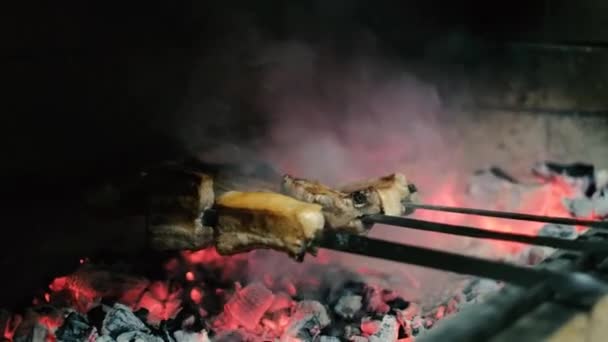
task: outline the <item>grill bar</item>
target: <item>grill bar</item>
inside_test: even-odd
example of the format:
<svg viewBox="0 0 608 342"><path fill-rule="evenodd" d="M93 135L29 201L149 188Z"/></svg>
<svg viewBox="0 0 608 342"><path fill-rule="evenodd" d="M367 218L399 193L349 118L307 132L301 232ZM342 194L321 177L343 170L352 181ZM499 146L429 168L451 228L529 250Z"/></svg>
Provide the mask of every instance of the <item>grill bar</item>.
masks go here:
<svg viewBox="0 0 608 342"><path fill-rule="evenodd" d="M554 276L553 272L545 270L521 267L505 263L499 262L442 251L376 239L347 233L335 233L328 232L317 242L320 247L337 251L409 264L462 274L466 274L510 283L526 287L535 285L547 280L550 276Z"/></svg>
<svg viewBox="0 0 608 342"><path fill-rule="evenodd" d="M364 217L362 220L367 223L376 223L389 225L412 229L476 238L516 242L520 243L537 245L567 250L594 253L608 253L608 243L604 242L570 240L551 237L539 236L533 236L520 234L499 232L487 230L466 226L446 224L420 220L401 217L377 214Z"/></svg>

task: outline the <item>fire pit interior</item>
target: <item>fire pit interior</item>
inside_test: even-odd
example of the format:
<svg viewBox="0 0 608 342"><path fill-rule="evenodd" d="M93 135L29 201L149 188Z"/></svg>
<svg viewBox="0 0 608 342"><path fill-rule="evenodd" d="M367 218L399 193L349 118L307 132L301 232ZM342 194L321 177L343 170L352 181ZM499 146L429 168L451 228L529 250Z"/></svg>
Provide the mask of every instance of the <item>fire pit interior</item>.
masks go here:
<svg viewBox="0 0 608 342"><path fill-rule="evenodd" d="M13 97L17 108L36 111L35 118L10 109L3 178L10 210L5 217L1 258L4 285L0 295L0 338L4 341L260 341L301 342L482 341L594 341L599 336L607 276L605 226L590 227L575 219L599 222L608 220L608 102L604 95L608 78L608 30L600 25L608 14L608 7L585 1L575 4L548 1L539 7L520 0L498 8L472 1L449 5L437 1L377 4L370 2L267 2L257 5L237 2L220 6L195 2L163 8L82 4L32 17L25 39L12 39L8 74L20 94ZM321 200L300 198L292 193L276 203L301 202L324 214L319 230L350 227L351 241L339 234L323 240L316 234L294 243L289 236L272 245L263 230L254 247L230 254L222 237L222 206L234 209L226 194L230 190L261 194L260 208L271 206L267 191L280 188L283 174L320 182L349 200L359 215L334 227ZM188 181L200 187L194 205L184 189L169 186L173 197L152 203L136 182L161 170L181 170L188 164ZM551 223L413 208L414 194L417 203L564 218ZM197 242L153 230L162 209L194 227ZM448 252L454 259L405 261L404 255L388 258L389 248L354 248L358 246L384 246L383 241L411 246L410 260L415 260L415 250ZM378 182L359 187L344 185L366 179L398 182L404 177L398 213L392 214ZM420 227L400 227L380 218L403 215ZM481 267L479 259L495 262L488 265L516 265L513 274ZM376 191L381 205L375 213L361 206ZM168 210L174 206L193 208L192 218ZM563 22L577 22L577 31L560 28ZM460 266L458 256L469 257L470 267ZM499 238L478 238L488 232L501 233ZM202 195L208 176L211 198ZM229 243L243 243L242 231ZM536 283L536 276L554 280Z"/></svg>

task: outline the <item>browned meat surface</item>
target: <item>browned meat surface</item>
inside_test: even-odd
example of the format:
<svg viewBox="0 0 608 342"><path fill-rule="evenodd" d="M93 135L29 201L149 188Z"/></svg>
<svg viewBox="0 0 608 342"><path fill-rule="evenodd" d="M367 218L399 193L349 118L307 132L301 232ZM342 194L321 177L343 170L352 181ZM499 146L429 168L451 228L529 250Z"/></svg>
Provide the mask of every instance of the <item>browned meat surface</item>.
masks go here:
<svg viewBox="0 0 608 342"><path fill-rule="evenodd" d="M152 248L159 250L171 250L198 249L206 247L213 243L213 229L202 225L201 217L205 210L211 208L214 202L213 179L208 174L185 170L171 170L146 175L144 183L146 188L149 214L148 230L149 234L149 241Z"/></svg>
<svg viewBox="0 0 608 342"><path fill-rule="evenodd" d="M315 237L322 232L325 222L321 206L314 204L303 202L281 194L269 192L243 192L231 191L220 196L216 201L215 207L217 218L217 237L216 246L219 253L224 254L232 254L259 248L265 248L283 251L296 258L301 258Z"/></svg>
<svg viewBox="0 0 608 342"><path fill-rule="evenodd" d="M282 189L283 193L302 201L318 204L322 206L327 225L330 228L351 230L357 233L362 233L370 229L364 225L359 218L363 215L380 212L380 202L376 194L368 189L349 193L332 189L316 181L294 178L288 175L283 178Z"/></svg>
<svg viewBox="0 0 608 342"><path fill-rule="evenodd" d="M400 216L407 213L405 203L416 201L416 190L412 183L409 183L405 175L399 173L395 173L387 176L356 182L339 187L340 190L347 193L354 193L367 190L375 193L374 199L378 199L378 203L381 209L382 214Z"/></svg>
<svg viewBox="0 0 608 342"><path fill-rule="evenodd" d="M347 229L361 234L372 228L363 224L360 219L362 216L381 213L400 216L406 213L404 203L413 200L412 188L403 174L394 174L388 176L349 184L337 190L331 188L316 181L294 178L288 175L284 176L282 187L283 193L306 202L322 205L327 225L334 229Z"/></svg>

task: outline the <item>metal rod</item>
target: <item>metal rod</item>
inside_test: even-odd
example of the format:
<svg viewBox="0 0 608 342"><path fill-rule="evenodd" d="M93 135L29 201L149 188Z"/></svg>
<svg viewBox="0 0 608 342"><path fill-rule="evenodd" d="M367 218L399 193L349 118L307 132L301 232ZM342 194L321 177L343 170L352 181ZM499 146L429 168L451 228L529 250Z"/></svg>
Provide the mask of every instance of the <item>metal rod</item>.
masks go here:
<svg viewBox="0 0 608 342"><path fill-rule="evenodd" d="M482 216L509 219L516 220L531 221L556 224L571 225L585 226L598 229L608 229L608 222L578 219L563 217L554 217L528 214L496 211L480 209L463 208L435 205L407 203L407 206L412 208L455 213Z"/></svg>
<svg viewBox="0 0 608 342"><path fill-rule="evenodd" d="M370 257L394 261L451 272L470 275L507 282L526 287L538 284L558 274L553 271L515 266L515 265L447 252L391 242L347 233L337 233L327 232L319 242L319 246L328 249Z"/></svg>
<svg viewBox="0 0 608 342"><path fill-rule="evenodd" d="M541 236L533 236L513 233L499 232L482 229L466 226L446 224L394 216L376 214L365 217L362 220L367 223L375 223L384 224L406 228L476 238L516 242L520 243L545 246L554 248L585 252L602 253L608 253L608 243L603 242L571 240Z"/></svg>

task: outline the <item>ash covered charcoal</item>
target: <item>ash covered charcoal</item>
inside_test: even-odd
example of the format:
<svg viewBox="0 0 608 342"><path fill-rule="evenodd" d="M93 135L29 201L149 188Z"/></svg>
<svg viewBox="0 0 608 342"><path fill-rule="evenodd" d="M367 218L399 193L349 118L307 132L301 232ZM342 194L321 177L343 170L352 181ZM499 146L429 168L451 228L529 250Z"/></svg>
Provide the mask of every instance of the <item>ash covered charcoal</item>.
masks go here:
<svg viewBox="0 0 608 342"><path fill-rule="evenodd" d="M357 295L364 296L366 289L366 284L360 281L352 280L347 281L334 283L335 284L329 284L328 289L329 291L326 297L326 301L331 305L329 306L335 306L339 299L344 296L351 295Z"/></svg>
<svg viewBox="0 0 608 342"><path fill-rule="evenodd" d="M562 164L551 162L543 162L535 165L532 170L534 174L549 181L559 179L572 186L578 190L580 194L586 197L591 197L606 186L608 179L608 173L604 170L596 170L593 165L581 163L566 164Z"/></svg>
<svg viewBox="0 0 608 342"><path fill-rule="evenodd" d="M340 342L342 341L338 338L333 336L329 336L323 335L324 336L320 336L318 342Z"/></svg>
<svg viewBox="0 0 608 342"><path fill-rule="evenodd" d="M166 342L162 338L140 331L131 331L120 334L116 339L116 342Z"/></svg>
<svg viewBox="0 0 608 342"><path fill-rule="evenodd" d="M274 294L261 283L256 282L246 286L235 293L225 306L226 313L244 327L250 330L254 330L264 314L274 302Z"/></svg>
<svg viewBox="0 0 608 342"><path fill-rule="evenodd" d="M595 174L595 180L598 191L607 190L608 190L608 170L603 169L601 170L597 170Z"/></svg>
<svg viewBox="0 0 608 342"><path fill-rule="evenodd" d="M239 330L231 330L220 333L213 338L213 342L258 342L260 337L255 337L250 335L243 331Z"/></svg>
<svg viewBox="0 0 608 342"><path fill-rule="evenodd" d="M589 198L585 197L571 198L567 198L562 201L564 205L569 211L572 216L583 218L589 218L589 217L601 219L608 217L608 190L603 190L595 194Z"/></svg>
<svg viewBox="0 0 608 342"><path fill-rule="evenodd" d="M593 198L594 202L594 214L599 218L603 219L607 219L608 217L608 189L604 190L603 190L601 194L599 194Z"/></svg>
<svg viewBox="0 0 608 342"><path fill-rule="evenodd" d="M361 336L362 332L358 326L354 324L349 324L344 327L344 330L343 337L348 340L352 340L357 338L358 337L365 337Z"/></svg>
<svg viewBox="0 0 608 342"><path fill-rule="evenodd" d="M36 339L43 335L42 341L55 338L54 333L63 323L64 319L64 312L61 310L51 306L45 305L31 309L27 309L22 319L14 333L14 341L37 341Z"/></svg>
<svg viewBox="0 0 608 342"><path fill-rule="evenodd" d="M353 319L355 316L361 309L363 305L362 300L363 302L363 297L359 295L350 295L350 294L341 297L338 301L334 307L334 312L339 316L345 319Z"/></svg>
<svg viewBox="0 0 608 342"><path fill-rule="evenodd" d="M14 342L27 342L48 341L50 334L46 327L41 324L37 323L33 325L31 332L27 335L14 338Z"/></svg>
<svg viewBox="0 0 608 342"><path fill-rule="evenodd" d="M118 303L117 302L108 313L103 321L102 328L102 335L107 335L116 338L123 333L137 331L148 333L150 333L150 329L138 318L134 314L129 307Z"/></svg>
<svg viewBox="0 0 608 342"><path fill-rule="evenodd" d="M540 236L553 237L565 239L575 239L579 236L574 226L566 225L550 224L546 224L539 230L538 235Z"/></svg>
<svg viewBox="0 0 608 342"><path fill-rule="evenodd" d="M382 320L378 331L374 334L368 337L369 342L378 342L393 341L397 341L398 335L399 325L397 320L394 316L390 315L385 315Z"/></svg>
<svg viewBox="0 0 608 342"><path fill-rule="evenodd" d="M77 312L71 312L66 318L62 326L57 330L55 334L58 339L63 342L77 342L87 340L92 334L96 333L96 328L90 325L87 318Z"/></svg>
<svg viewBox="0 0 608 342"><path fill-rule="evenodd" d="M534 190L534 187L516 182L512 177L507 177L493 169L481 170L474 173L469 179L466 194L474 201L476 206L486 206L490 203L505 208L505 210L513 210L518 208L526 194Z"/></svg>
<svg viewBox="0 0 608 342"><path fill-rule="evenodd" d="M460 303L460 308L469 304L473 303L477 303L483 300L487 296L491 295L495 293L501 288L501 284L493 280L486 279L476 278L469 283L462 292L464 296L464 301Z"/></svg>
<svg viewBox="0 0 608 342"><path fill-rule="evenodd" d="M298 339L302 341L312 341L314 337L318 336L321 332L321 330L330 325L331 321L324 305L316 301L306 300L298 303L295 308L286 327L284 332L281 337L280 341L293 341L293 339Z"/></svg>
<svg viewBox="0 0 608 342"><path fill-rule="evenodd" d="M211 342L206 331L196 332L189 332L181 330L180 330L173 332L173 336L176 342Z"/></svg>
<svg viewBox="0 0 608 342"><path fill-rule="evenodd" d="M588 198L582 197L580 198L572 198L574 199L567 198L563 199L562 202L572 216L580 218L585 218L592 217L594 213L594 201Z"/></svg>

